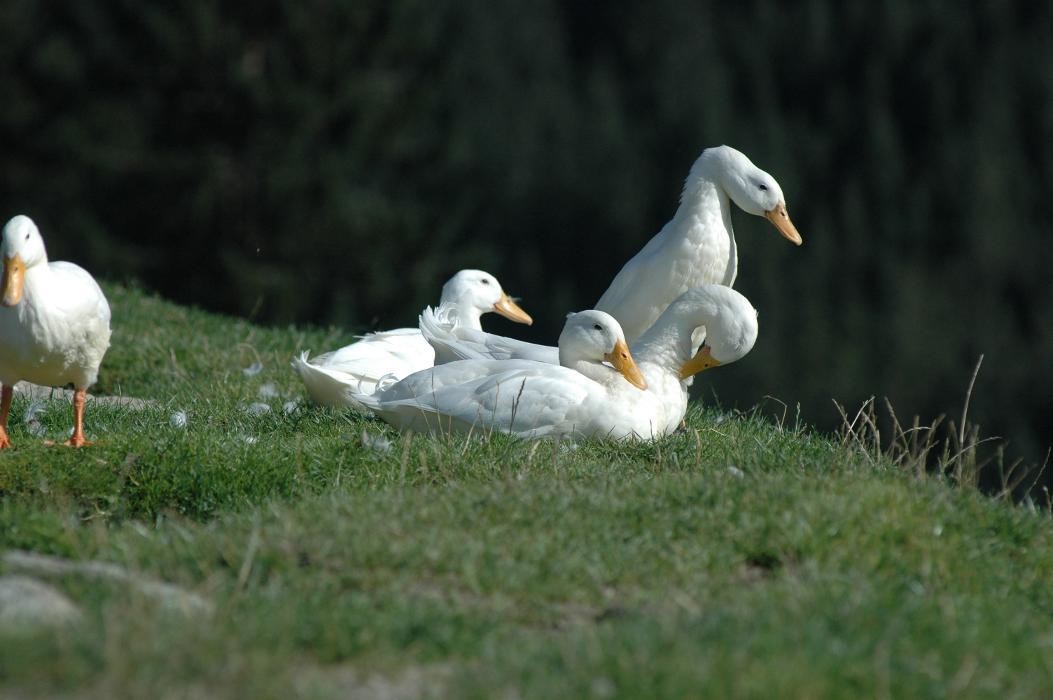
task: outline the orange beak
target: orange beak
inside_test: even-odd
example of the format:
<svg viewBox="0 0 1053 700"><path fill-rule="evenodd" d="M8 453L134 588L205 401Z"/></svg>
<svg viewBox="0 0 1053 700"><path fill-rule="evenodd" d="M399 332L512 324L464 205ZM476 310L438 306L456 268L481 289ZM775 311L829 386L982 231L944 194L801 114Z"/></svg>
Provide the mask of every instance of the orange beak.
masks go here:
<svg viewBox="0 0 1053 700"><path fill-rule="evenodd" d="M779 203L771 210L767 211L764 215L777 229L784 238L799 246L803 243L803 239L792 222L788 214L786 207L784 203Z"/></svg>
<svg viewBox="0 0 1053 700"><path fill-rule="evenodd" d="M721 363L712 357L710 347L703 345L699 350L694 357L685 362L680 371L680 379L683 380L703 371L720 365Z"/></svg>
<svg viewBox="0 0 1053 700"><path fill-rule="evenodd" d="M0 279L0 302L6 307L12 307L18 304L22 299L24 288L25 265L19 254L12 257L5 257L3 267L3 273Z"/></svg>
<svg viewBox="0 0 1053 700"><path fill-rule="evenodd" d="M642 390L647 390L647 383L631 355L629 349L624 340L618 340L612 351L604 355L604 360L610 363L616 369L633 385Z"/></svg>
<svg viewBox="0 0 1053 700"><path fill-rule="evenodd" d="M501 299L493 306L493 311L515 322L530 325L532 324L532 318L507 295L503 293Z"/></svg>

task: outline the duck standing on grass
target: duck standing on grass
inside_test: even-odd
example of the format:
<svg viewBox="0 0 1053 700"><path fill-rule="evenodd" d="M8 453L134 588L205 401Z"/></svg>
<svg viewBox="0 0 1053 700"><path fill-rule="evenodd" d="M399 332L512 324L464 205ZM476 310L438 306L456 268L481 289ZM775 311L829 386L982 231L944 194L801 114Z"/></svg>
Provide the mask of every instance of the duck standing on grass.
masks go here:
<svg viewBox="0 0 1053 700"><path fill-rule="evenodd" d="M61 261L49 263L42 238L36 225L28 216L17 215L4 226L0 244L3 272L0 288L0 433L0 448L12 447L6 428L15 383L21 380L47 386L64 386L72 382L74 388L73 407L74 430L66 444L75 447L87 445L82 426L87 388L96 381L100 364L110 342L110 308L100 287L90 274L76 264Z"/></svg>

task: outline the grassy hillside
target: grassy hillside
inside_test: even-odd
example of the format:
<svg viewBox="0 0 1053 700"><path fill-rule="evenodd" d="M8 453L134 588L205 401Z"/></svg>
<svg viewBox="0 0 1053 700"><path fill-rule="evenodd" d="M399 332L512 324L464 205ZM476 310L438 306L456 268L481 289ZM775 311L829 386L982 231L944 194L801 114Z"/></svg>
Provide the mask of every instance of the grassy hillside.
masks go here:
<svg viewBox="0 0 1053 700"><path fill-rule="evenodd" d="M526 443L508 439L404 438L373 419L306 405L287 360L298 348L326 349L351 339L338 331L264 328L171 305L128 289L109 286L116 328L98 392L151 399L146 409L89 403L86 432L97 445L83 452L41 445L41 437L62 438L69 427L69 407L57 402L35 408L25 423L26 399L15 400L11 432L17 448L0 456L0 575L30 572L10 549L117 564L125 578L63 571L45 576L81 608L79 621L34 631L0 624L0 697L349 697L670 697L1047 696L1053 692L1053 529L1048 516L870 460L836 440L762 417L694 407L687 432L647 445ZM172 584L196 604L175 605L140 583L145 579Z"/></svg>

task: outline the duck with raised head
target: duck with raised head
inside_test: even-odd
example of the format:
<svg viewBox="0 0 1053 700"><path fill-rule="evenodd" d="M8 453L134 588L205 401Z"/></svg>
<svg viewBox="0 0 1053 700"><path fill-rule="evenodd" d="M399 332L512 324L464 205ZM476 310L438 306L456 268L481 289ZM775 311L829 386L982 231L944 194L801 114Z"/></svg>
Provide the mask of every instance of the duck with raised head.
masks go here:
<svg viewBox="0 0 1053 700"><path fill-rule="evenodd" d="M618 273L595 306L618 318L630 343L647 330L670 303L687 290L707 283L733 287L737 274L739 256L731 218L731 201L746 213L767 218L785 239L799 246L803 241L789 216L782 188L772 176L754 165L746 155L731 147L723 145L706 149L693 164L685 181L678 209L671 220Z"/></svg>
<svg viewBox="0 0 1053 700"><path fill-rule="evenodd" d="M381 378L399 379L435 364L435 351L417 328L402 328L365 335L356 342L334 351L309 359L306 351L293 359L292 365L303 381L312 401L325 406L360 408L350 393L371 394ZM481 316L486 313L495 312L513 321L530 325L533 319L506 294L495 276L481 270L467 269L458 272L443 286L440 303L448 309L449 317L460 327L481 331Z"/></svg>
<svg viewBox="0 0 1053 700"><path fill-rule="evenodd" d="M748 213L768 218L782 236L796 245L801 245L802 239L789 216L781 187L772 176L754 165L744 154L728 146L707 148L694 163L684 185L679 207L671 220L620 271L597 303L595 308L608 312L620 322L630 345L646 331L671 302L689 289L712 284L732 287L737 274L738 250L731 219L731 201ZM473 329L460 328L456 320L426 309L419 322L424 335L439 351L440 358L465 359L489 357L507 359L526 359L558 363L557 347L526 342ZM695 344L703 340L696 333Z"/></svg>
<svg viewBox="0 0 1053 700"><path fill-rule="evenodd" d="M0 432L0 448L11 447L7 424L15 383L21 380L47 386L73 385L73 432L66 444L77 448L89 444L85 437L83 421L87 390L96 381L100 365L109 346L111 312L103 292L93 277L78 265L63 261L49 262L42 237L35 223L27 216L17 215L4 226L0 246L3 274L0 283Z"/></svg>

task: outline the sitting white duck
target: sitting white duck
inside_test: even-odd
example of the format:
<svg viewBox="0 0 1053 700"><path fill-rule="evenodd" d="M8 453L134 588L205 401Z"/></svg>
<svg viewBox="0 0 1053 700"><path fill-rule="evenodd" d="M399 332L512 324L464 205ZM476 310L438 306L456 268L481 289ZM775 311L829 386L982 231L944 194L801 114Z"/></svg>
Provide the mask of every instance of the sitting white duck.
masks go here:
<svg viewBox="0 0 1053 700"><path fill-rule="evenodd" d="M692 376L709 368L736 362L752 350L758 335L758 314L746 297L731 288L719 285L703 285L681 294L629 349L647 386L646 392L628 392L617 395L635 412L634 436L640 438L653 438L673 432L684 418L688 401L688 385ZM378 397L404 399L412 397L417 390L425 393L501 373L518 366L515 362L535 363L539 366L565 364L564 339L562 335L556 364L548 361L549 347L511 341L515 347L487 342L496 337L480 333L473 336L454 328L440 314L428 309L421 315L421 327L425 337L437 347L458 352L463 359L409 377ZM695 353L695 338L702 335L706 338ZM537 360L519 358L531 354L530 347ZM628 432L613 431L613 435L629 436Z"/></svg>
<svg viewBox="0 0 1053 700"><path fill-rule="evenodd" d="M12 446L6 428L15 383L21 380L47 386L73 385L73 432L66 444L77 447L89 444L84 435L83 420L87 389L96 381L99 368L110 342L110 308L102 291L92 276L82 268L70 262L48 262L43 241L37 227L29 217L18 214L4 225L0 254L3 264L3 274L0 286L0 449Z"/></svg>
<svg viewBox="0 0 1053 700"><path fill-rule="evenodd" d="M292 360L292 365L303 381L312 401L325 406L360 408L350 394L372 394L381 378L388 377L396 380L435 364L435 352L417 328L401 328L366 335L356 342L334 351L308 359L307 351ZM450 319L460 327L481 330L481 317L484 313L495 312L513 321L530 325L533 319L506 294L494 276L481 270L468 269L457 272L443 287L440 304L446 305Z"/></svg>
<svg viewBox="0 0 1053 700"><path fill-rule="evenodd" d="M645 398L646 384L627 347L620 327L614 318L601 311L590 310L569 315L559 339L560 365L522 360L462 360L419 371L370 395L356 394L355 398L386 421L403 430L462 433L500 431L523 437L607 437L618 439L649 436L651 427L647 411L641 411L636 398Z"/></svg>

